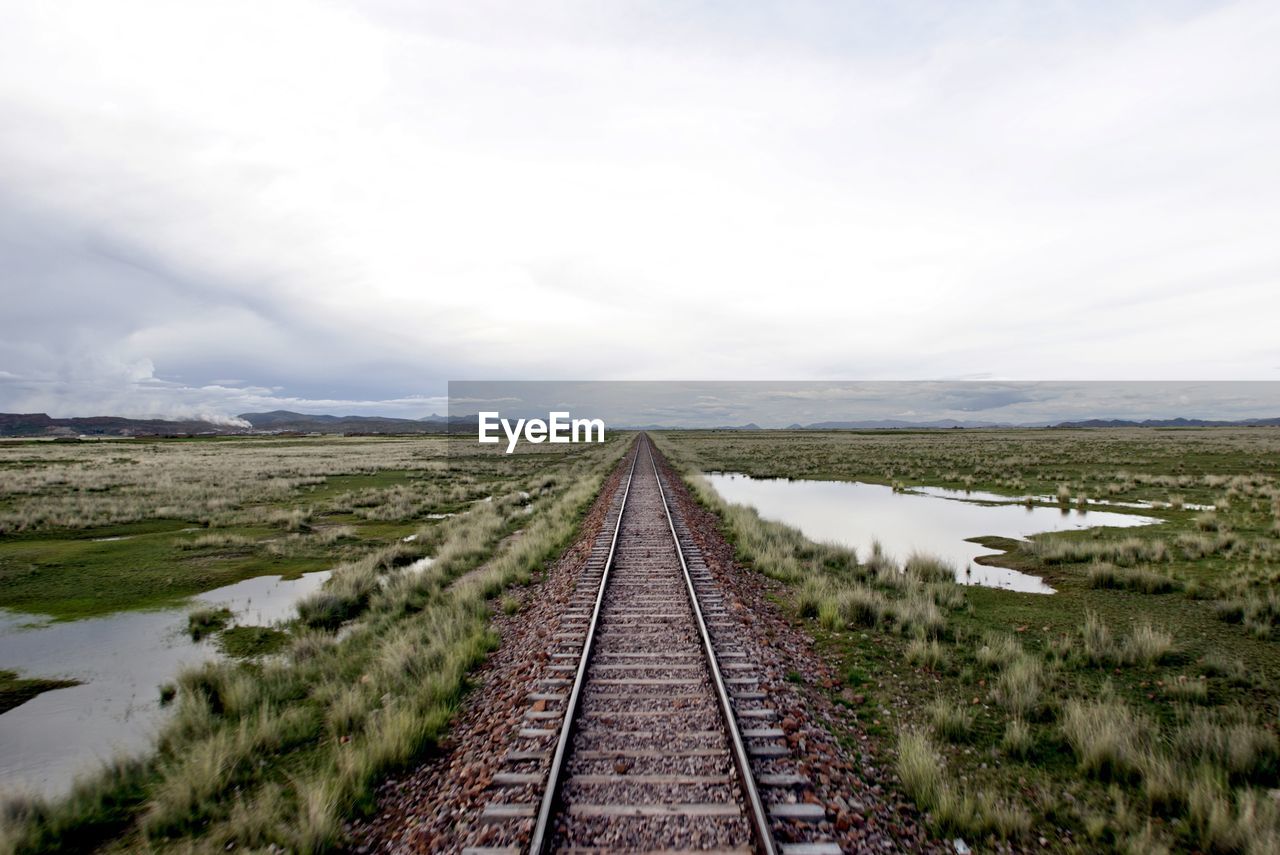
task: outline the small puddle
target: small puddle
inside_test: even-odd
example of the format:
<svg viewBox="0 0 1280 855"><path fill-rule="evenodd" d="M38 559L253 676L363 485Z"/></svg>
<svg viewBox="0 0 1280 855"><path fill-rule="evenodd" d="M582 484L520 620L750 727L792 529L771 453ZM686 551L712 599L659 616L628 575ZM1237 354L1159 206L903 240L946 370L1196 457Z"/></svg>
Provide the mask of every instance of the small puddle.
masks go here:
<svg viewBox="0 0 1280 855"><path fill-rule="evenodd" d="M234 613L236 624L266 626L296 617L295 606L299 600L319 590L330 575L330 571L319 571L287 579L279 576L259 576L203 593L192 598L192 605L183 611L183 627L185 631L185 616L194 608L204 605L228 608Z"/></svg>
<svg viewBox="0 0 1280 855"><path fill-rule="evenodd" d="M1160 523L1154 518L1105 511L1028 507L1006 496L924 488L898 493L888 486L855 482L771 479L758 479L734 473L712 473L705 477L726 501L753 506L765 518L798 527L810 540L832 542L854 549L861 560L867 560L874 542L879 542L886 553L901 563L914 551L934 555L954 565L958 582L1023 592L1051 594L1055 591L1038 577L1007 568L974 563L979 556L1000 555L1000 551L969 542L966 538L988 536L1023 539L1033 534L1096 527L1132 527Z"/></svg>
<svg viewBox="0 0 1280 855"><path fill-rule="evenodd" d="M17 669L30 676L79 679L82 685L45 692L0 716L0 792L30 792L53 796L67 791L75 776L118 754L133 754L148 748L167 711L159 705L158 686L173 679L183 667L222 657L212 639L193 642L187 632L187 614L200 606L228 607L235 615L235 624L264 626L294 617L297 600L318 589L329 575L327 570L289 579L273 576L255 577L197 595L183 606L157 610L121 612L106 616L54 623L39 616L0 609L0 667Z"/></svg>

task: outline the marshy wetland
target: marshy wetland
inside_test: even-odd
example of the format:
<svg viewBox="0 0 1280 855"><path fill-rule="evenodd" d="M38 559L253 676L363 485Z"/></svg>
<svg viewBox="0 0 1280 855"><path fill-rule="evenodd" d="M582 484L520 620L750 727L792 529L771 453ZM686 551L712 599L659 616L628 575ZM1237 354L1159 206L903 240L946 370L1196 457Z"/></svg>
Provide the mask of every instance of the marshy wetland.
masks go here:
<svg viewBox="0 0 1280 855"><path fill-rule="evenodd" d="M902 562L915 552L944 560L954 568L957 582L1032 593L1050 593L1054 590L1037 577L998 565L1002 551L970 541L976 533L1018 540L1044 532L1103 527L1123 528L1161 523L1159 519L1090 509L1087 505L1062 508L991 495L954 490L920 490L857 482L792 479L758 479L730 473L710 473L705 477L727 502L750 505L764 518L796 527L810 540L835 543L853 549L864 564L879 555Z"/></svg>
<svg viewBox="0 0 1280 855"><path fill-rule="evenodd" d="M858 722L835 737L887 769L938 838L985 850L1277 852L1280 840L1280 431L1264 429L1082 431L661 432L652 437L714 514L749 578L757 575L782 613L814 636L815 654L835 665L840 679L819 688ZM465 696L469 676L497 642L489 621L495 610L518 610L544 567L573 541L583 514L628 442L622 434L601 447L530 446L513 455L479 449L467 438L308 438L0 444L0 660L7 711L0 715L6 777L36 791L6 799L0 850L278 848L315 852L342 846L344 821L371 809L377 784L436 747ZM789 494L774 511L745 507L716 473L738 473L737 486L799 489L858 537L841 538L783 513L801 507ZM948 543L1030 578L1043 579L1052 596L965 584ZM89 709L112 726L64 738ZM840 506L850 490L872 491L875 507ZM873 509L921 507L892 524Z"/></svg>
<svg viewBox="0 0 1280 855"><path fill-rule="evenodd" d="M1265 429L946 431L856 433L691 432L662 435L659 441L718 516L742 563L779 582L778 603L813 631L821 654L838 663L845 677L829 688L834 700L855 711L881 762L894 764L902 785L938 834L982 848L1004 842L1036 849L1144 852L1188 851L1272 853L1280 850L1280 593L1280 431ZM1111 510L1159 518L1159 525L1050 532L1018 540L972 531L979 543L1004 552L999 563L1045 579L1058 593L1044 597L952 583L949 568L920 557L902 564L876 555L859 562L851 549L810 541L798 531L725 501L699 472L732 471L760 478L799 478L879 484L901 491L919 488L982 491L1039 506L1077 509L1102 498Z"/></svg>
<svg viewBox="0 0 1280 855"><path fill-rule="evenodd" d="M445 437L16 443L0 444L0 658L14 706L0 716L5 793L3 849L52 850L111 844L132 848L186 840L201 848L274 845L309 852L337 844L342 820L369 802L374 784L436 743L462 695L466 675L495 643L487 624L493 597L523 583L564 548L622 445L617 442L570 454L554 447L509 456L450 445Z"/></svg>
<svg viewBox="0 0 1280 855"><path fill-rule="evenodd" d="M79 619L34 621L30 614L0 611L0 647L7 663L33 675L55 674L68 683L58 691L44 692L0 716L0 788L55 796L67 791L77 774L120 753L136 753L146 748L166 713L158 687L170 683L183 668L224 657L252 655L284 632L274 627L294 617L297 602L321 589L329 572L318 571L291 578L261 575L199 594L183 605L132 610Z"/></svg>

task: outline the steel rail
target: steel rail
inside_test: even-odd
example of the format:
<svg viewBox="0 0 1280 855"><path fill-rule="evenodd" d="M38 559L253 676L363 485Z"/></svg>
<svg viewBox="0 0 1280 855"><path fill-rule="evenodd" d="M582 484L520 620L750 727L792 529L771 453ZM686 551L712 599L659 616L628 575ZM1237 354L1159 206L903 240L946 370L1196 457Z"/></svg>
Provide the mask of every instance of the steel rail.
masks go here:
<svg viewBox="0 0 1280 855"><path fill-rule="evenodd" d="M670 508L652 449L652 444L646 435L642 438L650 448L651 463L670 530L681 566L711 675L725 727L730 739L731 752L749 812L758 850L763 855L777 855L777 848L770 830L767 814L755 783L745 745L736 721L731 699L726 687L679 538L676 532Z"/></svg>
<svg viewBox="0 0 1280 855"><path fill-rule="evenodd" d="M563 721L529 848L530 855L543 855L549 851L554 832L551 821L561 788L564 763L575 729L582 688L585 682L594 638L615 553L636 464L640 450L640 441L637 439L612 537L570 696L565 709Z"/></svg>

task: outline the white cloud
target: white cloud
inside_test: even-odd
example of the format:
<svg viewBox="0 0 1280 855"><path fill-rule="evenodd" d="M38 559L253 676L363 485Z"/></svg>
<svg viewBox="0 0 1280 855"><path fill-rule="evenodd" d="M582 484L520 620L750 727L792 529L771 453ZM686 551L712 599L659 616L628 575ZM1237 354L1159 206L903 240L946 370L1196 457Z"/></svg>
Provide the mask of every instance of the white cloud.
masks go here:
<svg viewBox="0 0 1280 855"><path fill-rule="evenodd" d="M231 376L296 401L392 401L442 392L446 377L936 378L940 377L1274 379L1280 355L1272 327L1280 309L1274 234L1280 223L1278 9L1262 1L1186 10L1138 4L1056 13L924 4L882 13L850 8L745 10L728 19L672 5L231 2L207 6L133 0L0 5L0 217L22 226L4 243L0 361L25 383L0 387L0 408L242 406L238 397L205 399L211 380Z"/></svg>

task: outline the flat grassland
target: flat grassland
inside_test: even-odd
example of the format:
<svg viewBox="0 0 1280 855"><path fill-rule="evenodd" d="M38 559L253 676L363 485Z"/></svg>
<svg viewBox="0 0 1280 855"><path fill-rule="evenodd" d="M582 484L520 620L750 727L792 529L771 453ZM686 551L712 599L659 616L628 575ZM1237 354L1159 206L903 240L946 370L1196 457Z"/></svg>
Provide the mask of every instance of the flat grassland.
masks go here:
<svg viewBox="0 0 1280 855"><path fill-rule="evenodd" d="M1190 430L835 432L671 432L653 436L721 522L742 563L768 577L782 609L810 632L843 677L823 690L855 712L869 739L837 734L896 772L937 833L976 845L1074 851L1280 852L1280 587L1280 431L1276 430ZM183 673L158 691L174 709L151 756L119 759L60 799L11 800L0 811L0 850L325 850L341 843L344 819L369 808L378 781L433 749L461 700L469 673L492 647L491 609L520 609L528 582L567 545L627 436L600 446L526 446L510 457L461 438L303 438L0 444L0 606L63 620L182 601L186 596L251 576L334 570L322 589L299 602L297 618L280 628L232 627L216 609L191 614L191 632L216 636L228 659ZM719 499L697 473L712 471L982 489L1057 507L1106 500L1156 502L1160 526L1060 533L989 544L1008 550L999 562L1046 578L1059 593L1042 596L956 585L951 568L919 555L903 565L820 543ZM0 671L6 704L59 685L33 676ZM435 560L420 572L405 568L426 555Z"/></svg>
<svg viewBox="0 0 1280 855"><path fill-rule="evenodd" d="M230 614L208 607L190 613L192 636L214 635L228 658L183 672L156 692L173 710L149 757L121 757L83 780L64 799L12 798L0 810L0 852L171 849L183 851L320 851L338 844L344 819L370 806L376 783L433 748L461 700L467 675L496 643L488 624L492 608L519 609L525 585L571 542L604 477L625 450L626 436L591 446L527 446L508 456L461 438L407 438L293 438L0 443L0 606L65 621L119 610L180 603L190 595L252 576L333 570L321 589L298 602L297 617L281 627L227 627ZM62 684L0 670L0 691L10 705ZM0 660L1 670L22 666Z"/></svg>
<svg viewBox="0 0 1280 855"><path fill-rule="evenodd" d="M682 432L655 437L704 502L718 513L741 562L781 582L781 606L814 634L821 654L839 664L844 681L828 688L834 699L855 709L883 762L894 762L904 788L928 817L935 832L984 845L1006 842L1039 850L1280 852L1280 552L1280 431L1272 429L1129 430L1076 431ZM1044 534L1028 541L981 541L1008 551L995 562L1044 577L1059 593L1045 596L955 585L949 568L919 556L902 567L876 555L859 562L848 550L809 542L793 529L760 519L753 510L723 503L698 472L733 471L755 476L855 480L906 488L927 485L991 491L1036 504L1073 507L1099 500L1153 502L1160 526Z"/></svg>
<svg viewBox="0 0 1280 855"><path fill-rule="evenodd" d="M0 443L0 606L67 619L173 602L189 595L257 575L292 575L331 567L334 557L353 557L406 536L426 513L452 513L491 493L495 481L520 477L522 461L509 468L469 469L452 464L444 437L406 439L339 438Z"/></svg>

